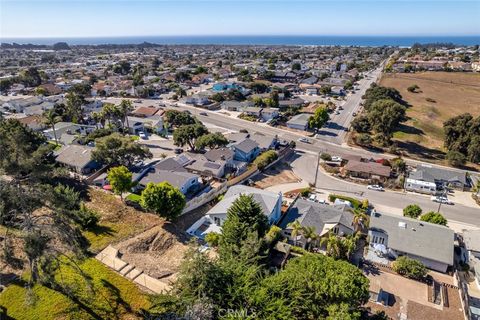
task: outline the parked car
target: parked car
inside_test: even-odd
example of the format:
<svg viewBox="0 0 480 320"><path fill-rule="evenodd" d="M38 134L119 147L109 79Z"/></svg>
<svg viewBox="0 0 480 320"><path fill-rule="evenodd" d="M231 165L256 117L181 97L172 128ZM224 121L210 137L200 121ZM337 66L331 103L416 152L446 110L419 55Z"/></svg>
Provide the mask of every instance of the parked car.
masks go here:
<svg viewBox="0 0 480 320"><path fill-rule="evenodd" d="M209 115L205 112L199 112L199 115L206 116L207 116Z"/></svg>
<svg viewBox="0 0 480 320"><path fill-rule="evenodd" d="M148 137L145 132L141 131L139 131L138 134L140 138L146 140Z"/></svg>
<svg viewBox="0 0 480 320"><path fill-rule="evenodd" d="M142 100L138 99L134 100L134 103L142 103Z"/></svg>
<svg viewBox="0 0 480 320"><path fill-rule="evenodd" d="M331 159L333 162L342 162L343 159L341 157L337 156L332 156Z"/></svg>
<svg viewBox="0 0 480 320"><path fill-rule="evenodd" d="M311 143L310 142L307 138L303 137L302 137L297 140L300 142L307 143Z"/></svg>
<svg viewBox="0 0 480 320"><path fill-rule="evenodd" d="M368 184L367 189L371 190L380 191L384 191L384 188L382 186L378 185L369 185Z"/></svg>
<svg viewBox="0 0 480 320"><path fill-rule="evenodd" d="M175 148L174 151L175 154L179 154L183 153L183 149L179 148Z"/></svg>
<svg viewBox="0 0 480 320"><path fill-rule="evenodd" d="M447 197L441 196L432 196L431 199L434 202L440 203L444 204L453 205L453 202L448 199Z"/></svg>
<svg viewBox="0 0 480 320"><path fill-rule="evenodd" d="M309 201L316 202L316 195L315 194L311 194L308 199Z"/></svg>

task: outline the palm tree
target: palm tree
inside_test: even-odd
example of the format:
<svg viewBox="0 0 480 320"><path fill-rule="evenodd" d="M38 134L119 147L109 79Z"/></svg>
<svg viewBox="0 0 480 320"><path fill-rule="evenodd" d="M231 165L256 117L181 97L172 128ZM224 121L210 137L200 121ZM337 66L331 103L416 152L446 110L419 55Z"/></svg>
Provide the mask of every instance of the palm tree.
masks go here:
<svg viewBox="0 0 480 320"><path fill-rule="evenodd" d="M331 232L330 231L327 237L323 237L320 242L323 246L324 243L326 246L326 251L327 255L337 259L341 256L342 248L342 246L341 239L337 236Z"/></svg>
<svg viewBox="0 0 480 320"><path fill-rule="evenodd" d="M126 121L127 127L129 131L129 125L128 115L132 110L133 112L133 106L131 101L130 100L122 99L121 103L118 106L120 112L122 116L122 126L125 121Z"/></svg>
<svg viewBox="0 0 480 320"><path fill-rule="evenodd" d="M176 89L176 93L179 98L181 98L187 95L186 91L183 88L179 87Z"/></svg>
<svg viewBox="0 0 480 320"><path fill-rule="evenodd" d="M317 234L314 226L306 226L308 227L303 227L302 230L303 235L306 239L306 249L309 250L311 249L313 243L317 241L319 237L318 234Z"/></svg>
<svg viewBox="0 0 480 320"><path fill-rule="evenodd" d="M351 258L350 257L357 247L357 243L359 239L359 234L360 233L356 232L354 234L350 235L349 235L344 239L342 241L342 245L345 256L347 260Z"/></svg>
<svg viewBox="0 0 480 320"><path fill-rule="evenodd" d="M49 109L51 110L48 110L43 113L43 122L51 126L53 131L55 142L57 145L58 143L58 141L56 133L55 124L61 120L61 117L58 116L53 109Z"/></svg>
<svg viewBox="0 0 480 320"><path fill-rule="evenodd" d="M357 231L363 230L368 224L368 216L364 213L357 211L355 211L353 216L353 220L354 230Z"/></svg>
<svg viewBox="0 0 480 320"><path fill-rule="evenodd" d="M292 229L291 235L294 240L294 245L297 246L297 236L302 233L303 229L303 228L299 221L297 220L293 221L286 226Z"/></svg>
<svg viewBox="0 0 480 320"><path fill-rule="evenodd" d="M104 127L104 120L105 122L104 115L102 112L92 112L91 116L95 123L97 129L99 128L98 125L100 122Z"/></svg>

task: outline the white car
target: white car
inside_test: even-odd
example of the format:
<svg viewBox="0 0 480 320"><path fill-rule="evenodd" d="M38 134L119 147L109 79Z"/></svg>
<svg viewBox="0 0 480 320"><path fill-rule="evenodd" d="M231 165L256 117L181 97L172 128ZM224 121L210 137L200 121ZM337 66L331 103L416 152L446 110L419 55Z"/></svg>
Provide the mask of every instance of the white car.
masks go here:
<svg viewBox="0 0 480 320"><path fill-rule="evenodd" d="M302 137L297 140L300 142L307 143L311 143L310 142L307 138L303 137Z"/></svg>
<svg viewBox="0 0 480 320"><path fill-rule="evenodd" d="M316 202L316 195L315 194L311 194L308 199L309 201Z"/></svg>
<svg viewBox="0 0 480 320"><path fill-rule="evenodd" d="M448 199L447 197L441 196L432 196L431 199L434 202L440 203L444 204L453 205L453 202Z"/></svg>
<svg viewBox="0 0 480 320"><path fill-rule="evenodd" d="M342 162L342 158L338 156L332 156L331 159L333 162Z"/></svg>
<svg viewBox="0 0 480 320"><path fill-rule="evenodd" d="M140 138L145 140L147 139L147 135L144 133L146 132L140 131L138 134Z"/></svg>
<svg viewBox="0 0 480 320"><path fill-rule="evenodd" d="M369 185L368 184L367 189L371 190L380 191L384 191L384 188L382 186L378 185Z"/></svg>

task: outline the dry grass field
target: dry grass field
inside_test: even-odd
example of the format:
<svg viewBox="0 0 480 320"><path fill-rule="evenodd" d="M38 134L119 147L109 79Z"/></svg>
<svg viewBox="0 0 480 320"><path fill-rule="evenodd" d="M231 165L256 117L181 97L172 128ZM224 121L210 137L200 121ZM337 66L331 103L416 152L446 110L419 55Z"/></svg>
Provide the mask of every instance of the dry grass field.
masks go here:
<svg viewBox="0 0 480 320"><path fill-rule="evenodd" d="M411 106L407 111L408 121L394 135L395 140L399 142L400 147L415 156L423 158L434 158L443 151L443 122L457 115L468 112L475 116L480 115L480 73L444 72L425 72L412 74L384 74L380 83L383 86L396 88L402 96ZM406 88L416 84L419 88L416 93L409 92Z"/></svg>

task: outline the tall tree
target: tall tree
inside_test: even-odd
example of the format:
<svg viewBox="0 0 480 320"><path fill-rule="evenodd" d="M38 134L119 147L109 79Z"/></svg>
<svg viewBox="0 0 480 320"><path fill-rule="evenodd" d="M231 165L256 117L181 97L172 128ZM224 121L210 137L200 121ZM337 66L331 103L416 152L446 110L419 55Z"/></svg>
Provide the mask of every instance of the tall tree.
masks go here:
<svg viewBox="0 0 480 320"><path fill-rule="evenodd" d="M309 119L309 126L310 128L319 129L325 125L328 121L329 119L329 115L326 107L325 106L321 106L316 109L314 113Z"/></svg>
<svg viewBox="0 0 480 320"><path fill-rule="evenodd" d="M158 215L168 220L175 220L181 213L186 203L185 196L176 188L166 181L156 184L152 183L148 183L146 187L142 192L141 197L141 205L146 209L152 211Z"/></svg>
<svg viewBox="0 0 480 320"><path fill-rule="evenodd" d="M269 227L268 220L258 202L254 200L252 195L241 194L232 204L227 211L227 218L222 227L222 237L220 243L220 251L225 253L226 251L238 253L241 241L245 240L251 232L255 233L258 238L263 238Z"/></svg>
<svg viewBox="0 0 480 320"><path fill-rule="evenodd" d="M106 165L120 165L129 166L133 164L134 162L153 157L151 153L146 146L137 143L128 137L124 137L117 133L113 133L109 135L98 139L97 138L95 148L92 153L92 159Z"/></svg>
<svg viewBox="0 0 480 320"><path fill-rule="evenodd" d="M107 176L108 181L111 186L113 191L120 196L120 197L123 202L123 193L130 191L134 185L132 178L132 173L124 166L120 166L109 169Z"/></svg>
<svg viewBox="0 0 480 320"><path fill-rule="evenodd" d="M188 145L193 152L197 149L195 144L198 138L209 133L207 128L202 124L196 123L198 124L185 125L179 126L173 133L173 139L175 145L183 147L184 145Z"/></svg>
<svg viewBox="0 0 480 320"><path fill-rule="evenodd" d="M58 140L56 132L55 124L61 121L61 117L57 115L54 109L49 109L51 110L48 110L43 113L43 119L46 124L50 125L53 131L55 142L57 144L58 144Z"/></svg>
<svg viewBox="0 0 480 320"><path fill-rule="evenodd" d="M122 120L122 124L126 122L127 126L127 130L130 130L129 122L128 118L128 114L133 111L133 106L131 101L126 99L122 99L122 100L118 106L119 112L121 115Z"/></svg>

